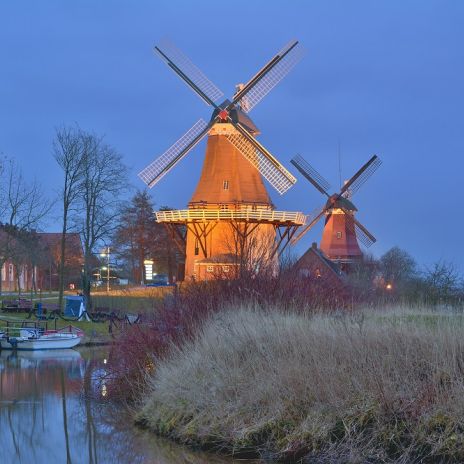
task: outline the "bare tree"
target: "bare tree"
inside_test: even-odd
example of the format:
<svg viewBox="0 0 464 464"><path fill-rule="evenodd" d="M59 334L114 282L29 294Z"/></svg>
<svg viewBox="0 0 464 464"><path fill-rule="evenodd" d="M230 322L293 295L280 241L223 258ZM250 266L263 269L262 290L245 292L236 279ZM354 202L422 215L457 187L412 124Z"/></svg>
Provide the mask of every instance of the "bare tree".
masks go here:
<svg viewBox="0 0 464 464"><path fill-rule="evenodd" d="M121 195L127 188L127 167L123 164L121 155L114 150L110 145L104 144L102 139L90 133L85 133L82 138L84 163L81 183L80 206L80 211L78 218L84 243L84 294L87 306L91 307L90 285L92 271L93 253L96 247L111 236L117 224L117 212Z"/></svg>
<svg viewBox="0 0 464 464"><path fill-rule="evenodd" d="M234 278L247 279L254 278L258 275L271 277L277 275L278 271L278 256L273 253L275 245L275 232L273 228L252 223L237 221L231 221L229 224L229 232L226 236L224 243L227 254L234 269Z"/></svg>
<svg viewBox="0 0 464 464"><path fill-rule="evenodd" d="M459 295L462 284L462 277L456 267L451 263L443 261L440 261L433 264L432 268L426 268L425 277L427 302L435 304L440 303L449 303L456 299Z"/></svg>
<svg viewBox="0 0 464 464"><path fill-rule="evenodd" d="M62 170L64 175L63 187L60 193L60 197L62 209L62 231L60 249L61 249L59 269L59 304L61 308L63 298L64 286L64 280L66 257L66 237L69 227L69 217L71 210L78 200L82 187L82 178L83 178L85 134L77 127L62 127L57 129L53 145L53 154L56 161Z"/></svg>
<svg viewBox="0 0 464 464"><path fill-rule="evenodd" d="M5 159L3 162L4 167L0 181L1 189L0 193L1 197L0 221L2 228L0 239L0 270L9 259L17 258L18 253L18 236L23 232L32 230L38 227L49 212L53 203L46 198L38 181L28 182L23 176L22 171L15 161L11 159ZM16 271L18 275L21 271L18 267ZM0 278L0 295L2 291Z"/></svg>
<svg viewBox="0 0 464 464"><path fill-rule="evenodd" d="M393 247L384 254L380 259L380 267L385 281L391 283L396 287L403 287L409 283L417 274L417 266L413 257L407 252L397 247Z"/></svg>
<svg viewBox="0 0 464 464"><path fill-rule="evenodd" d="M45 196L40 185L36 180L29 182L25 180L21 169L13 159L7 161L2 184L4 185L2 222L19 228L23 230L29 230L38 227L50 210L53 204Z"/></svg>

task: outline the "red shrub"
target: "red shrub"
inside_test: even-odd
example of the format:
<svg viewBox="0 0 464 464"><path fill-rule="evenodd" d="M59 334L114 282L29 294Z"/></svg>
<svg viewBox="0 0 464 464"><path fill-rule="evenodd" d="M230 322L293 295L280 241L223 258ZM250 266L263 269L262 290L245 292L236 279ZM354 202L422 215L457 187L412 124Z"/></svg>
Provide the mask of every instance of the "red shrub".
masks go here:
<svg viewBox="0 0 464 464"><path fill-rule="evenodd" d="M150 321L126 327L118 336L111 350L108 368L109 372L107 382L109 393L116 399L132 399L138 396L139 391L144 387L145 374L153 368L152 361L153 357L164 357L172 344L180 344L194 335L195 331L207 317L213 313L226 308L249 303L265 308L270 306L288 310L336 310L349 308L353 305L354 297L348 290L342 291L325 287L323 282L295 278L294 274L289 273L274 277L264 277L244 278L236 280L218 280L185 284L172 295L168 295L156 308Z"/></svg>

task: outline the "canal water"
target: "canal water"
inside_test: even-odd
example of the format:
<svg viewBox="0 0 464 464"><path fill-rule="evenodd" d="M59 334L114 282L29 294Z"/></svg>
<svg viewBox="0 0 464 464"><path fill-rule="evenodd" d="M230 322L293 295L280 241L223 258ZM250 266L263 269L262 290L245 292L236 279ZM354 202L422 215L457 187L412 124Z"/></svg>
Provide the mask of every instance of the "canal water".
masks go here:
<svg viewBox="0 0 464 464"><path fill-rule="evenodd" d="M135 428L129 419L124 417L106 397L106 386L101 379L105 369L106 357L105 350L80 349L74 350L14 352L4 350L0 352L0 464L41 464L81 464L150 464L230 464L237 461L225 457L193 451Z"/></svg>

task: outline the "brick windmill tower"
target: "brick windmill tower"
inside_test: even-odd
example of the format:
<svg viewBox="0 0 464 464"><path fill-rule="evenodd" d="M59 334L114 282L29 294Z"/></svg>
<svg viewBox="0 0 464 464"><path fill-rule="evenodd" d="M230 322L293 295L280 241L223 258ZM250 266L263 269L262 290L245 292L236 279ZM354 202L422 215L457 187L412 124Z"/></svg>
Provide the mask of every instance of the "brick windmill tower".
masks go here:
<svg viewBox="0 0 464 464"><path fill-rule="evenodd" d="M300 156L295 157L290 161L306 179L318 190L329 199L326 203L313 217L303 230L292 239L292 243L296 243L325 215L325 223L320 248L323 253L331 260L344 265L354 262L363 256L358 241L368 248L377 240L355 217L357 209L350 199L381 164L381 160L375 155L366 163L344 184L339 193L329 194L330 185L315 169Z"/></svg>
<svg viewBox="0 0 464 464"><path fill-rule="evenodd" d="M200 179L186 210L157 211L157 221L164 224L170 230L180 249L186 253L185 275L186 279L206 280L219 277L233 278L243 271L260 272L265 265L268 269L276 264L276 259L305 220L303 213L275 210L263 183L263 177L282 195L297 181L285 168L255 137L261 133L247 114L293 67L300 59L301 51L296 40L284 48L246 84L239 84L232 99L217 103L223 94L190 60L171 44L166 43L154 49L168 65L214 111L208 123L201 119L162 155L139 173L139 177L151 188L204 138L208 137L205 157Z"/></svg>

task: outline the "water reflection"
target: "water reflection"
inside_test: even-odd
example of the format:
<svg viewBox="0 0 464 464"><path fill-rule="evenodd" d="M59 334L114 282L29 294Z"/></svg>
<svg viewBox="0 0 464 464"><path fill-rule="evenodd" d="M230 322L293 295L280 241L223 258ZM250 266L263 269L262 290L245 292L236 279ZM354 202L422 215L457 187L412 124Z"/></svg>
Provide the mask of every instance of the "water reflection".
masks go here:
<svg viewBox="0 0 464 464"><path fill-rule="evenodd" d="M61 350L49 352L18 352L0 351L0 464L37 463L98 464L109 463L204 464L208 463L221 464L235 462L230 459L193 452L134 428L128 418L121 418L121 414L111 403L94 399L100 397L103 401L107 394L106 385L99 380L105 367L106 354L104 350Z"/></svg>

